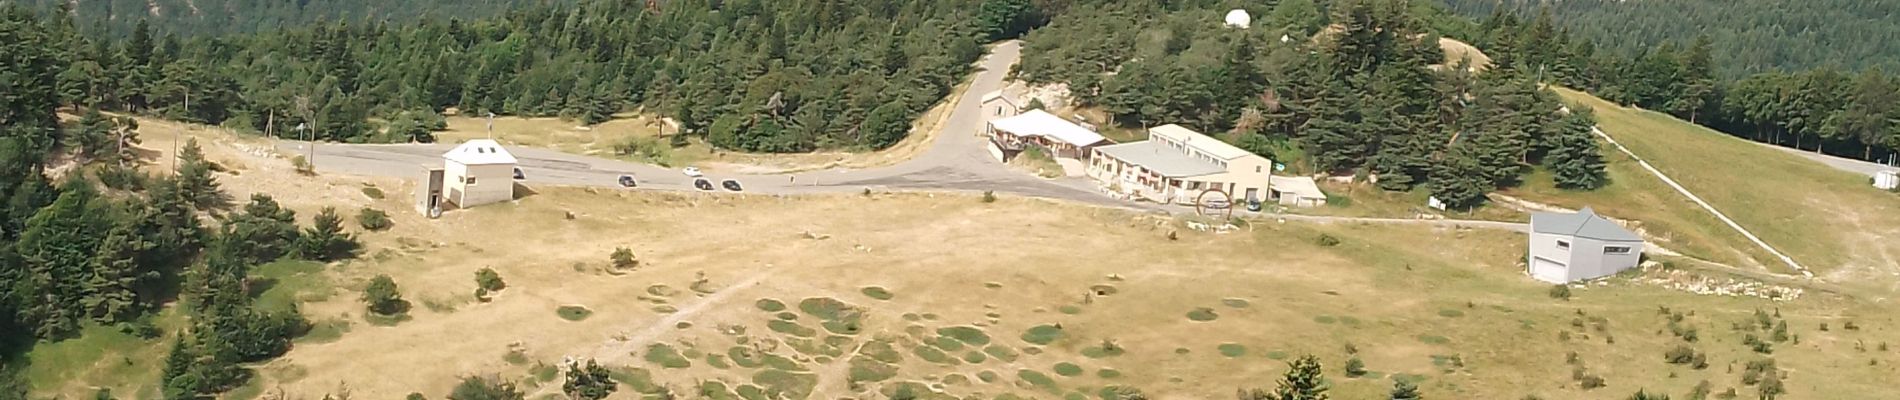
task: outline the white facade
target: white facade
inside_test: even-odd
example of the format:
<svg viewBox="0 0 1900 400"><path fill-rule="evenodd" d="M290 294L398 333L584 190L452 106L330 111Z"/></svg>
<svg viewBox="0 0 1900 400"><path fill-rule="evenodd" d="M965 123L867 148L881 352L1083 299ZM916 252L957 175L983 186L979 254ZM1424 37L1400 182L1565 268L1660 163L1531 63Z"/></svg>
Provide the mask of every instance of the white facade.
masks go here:
<svg viewBox="0 0 1900 400"><path fill-rule="evenodd" d="M1527 272L1536 280L1561 284L1609 276L1637 266L1646 245L1641 238L1586 208L1578 213L1538 213L1533 215L1528 244Z"/></svg>
<svg viewBox="0 0 1900 400"><path fill-rule="evenodd" d="M448 201L453 202L458 208L468 208L480 205L513 200L513 175L517 160L493 140L480 139L469 141L444 154L444 193Z"/></svg>

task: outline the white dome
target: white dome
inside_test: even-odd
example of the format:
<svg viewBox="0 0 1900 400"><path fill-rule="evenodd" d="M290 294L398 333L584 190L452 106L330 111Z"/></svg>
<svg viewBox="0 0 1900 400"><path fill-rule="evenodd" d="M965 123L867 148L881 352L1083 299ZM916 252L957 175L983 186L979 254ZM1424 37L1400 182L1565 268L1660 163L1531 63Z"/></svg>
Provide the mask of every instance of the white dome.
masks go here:
<svg viewBox="0 0 1900 400"><path fill-rule="evenodd" d="M1225 24L1230 27L1244 29L1249 27L1251 22L1251 16L1245 9L1235 9L1226 14L1225 20Z"/></svg>

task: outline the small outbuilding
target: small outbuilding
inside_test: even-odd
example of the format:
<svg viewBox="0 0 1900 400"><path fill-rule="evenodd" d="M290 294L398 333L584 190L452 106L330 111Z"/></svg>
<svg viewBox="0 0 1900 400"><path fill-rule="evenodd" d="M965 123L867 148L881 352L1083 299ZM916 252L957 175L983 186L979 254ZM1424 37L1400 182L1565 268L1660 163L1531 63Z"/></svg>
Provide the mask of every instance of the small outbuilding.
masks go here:
<svg viewBox="0 0 1900 400"><path fill-rule="evenodd" d="M1528 272L1534 279L1561 284L1609 276L1638 265L1645 244L1641 237L1612 221L1597 214L1588 206L1576 213L1555 213L1539 212L1532 215L1527 264Z"/></svg>
<svg viewBox="0 0 1900 400"><path fill-rule="evenodd" d="M1269 184L1271 196L1279 205L1298 207L1316 207L1325 205L1327 201L1325 193L1320 190L1315 180L1310 177L1294 177L1273 175Z"/></svg>
<svg viewBox="0 0 1900 400"><path fill-rule="evenodd" d="M443 155L444 163L442 174L444 194L458 208L467 208L486 204L513 200L514 192L514 173L518 160L494 140L486 139L476 139L463 143Z"/></svg>

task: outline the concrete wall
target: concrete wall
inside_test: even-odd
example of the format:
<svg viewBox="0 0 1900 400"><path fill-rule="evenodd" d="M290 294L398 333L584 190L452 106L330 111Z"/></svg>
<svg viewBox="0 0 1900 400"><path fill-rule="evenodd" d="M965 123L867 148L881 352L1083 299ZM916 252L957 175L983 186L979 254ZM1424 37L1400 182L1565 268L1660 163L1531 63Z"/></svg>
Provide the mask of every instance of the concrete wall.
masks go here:
<svg viewBox="0 0 1900 400"><path fill-rule="evenodd" d="M513 200L513 164L468 165L447 161L444 170L446 191L459 208L467 208L491 203ZM471 184L469 177L475 178Z"/></svg>
<svg viewBox="0 0 1900 400"><path fill-rule="evenodd" d="M1607 242L1595 239L1543 233L1533 233L1529 236L1527 265L1533 278L1551 283L1566 283L1609 276L1637 265L1644 247L1643 242ZM1560 274L1537 270L1540 258L1561 264L1563 268ZM1626 254L1604 254L1605 246L1631 246L1631 251ZM1570 243L1569 249L1565 249L1559 246L1560 241Z"/></svg>

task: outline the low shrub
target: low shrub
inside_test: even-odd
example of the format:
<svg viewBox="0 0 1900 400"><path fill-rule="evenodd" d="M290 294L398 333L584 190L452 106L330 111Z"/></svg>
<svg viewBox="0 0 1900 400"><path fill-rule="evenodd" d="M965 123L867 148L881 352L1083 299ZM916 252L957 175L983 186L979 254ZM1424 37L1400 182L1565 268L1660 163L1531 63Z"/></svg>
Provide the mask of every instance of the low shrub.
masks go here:
<svg viewBox="0 0 1900 400"><path fill-rule="evenodd" d="M393 222L385 212L377 209L365 207L359 211L356 217L358 224L364 229L372 231L379 231L388 229L393 226Z"/></svg>

